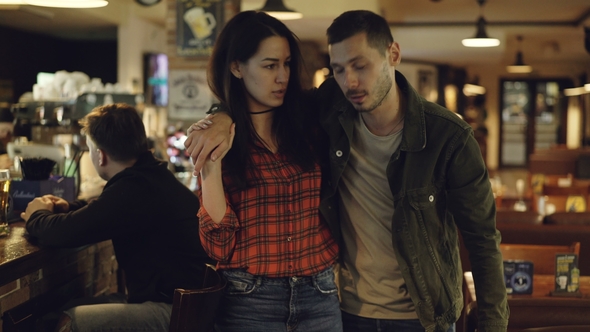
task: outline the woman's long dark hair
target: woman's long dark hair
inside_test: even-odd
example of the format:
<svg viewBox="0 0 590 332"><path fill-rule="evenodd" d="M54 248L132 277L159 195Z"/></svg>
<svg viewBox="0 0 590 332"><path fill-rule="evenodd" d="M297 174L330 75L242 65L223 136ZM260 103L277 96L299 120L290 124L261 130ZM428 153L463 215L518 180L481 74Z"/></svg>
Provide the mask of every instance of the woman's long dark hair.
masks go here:
<svg viewBox="0 0 590 332"><path fill-rule="evenodd" d="M303 64L297 37L280 21L263 12L246 11L238 14L229 21L221 32L215 44L208 68L208 82L211 89L236 124L236 135L231 149L224 158L223 162L224 168L230 172L234 184L239 188L244 188L252 184L246 183L246 170L253 164L249 150L255 142L260 139L256 133L250 117L247 98L247 93L241 81L231 73L231 66L234 61L244 63L254 56L263 40L273 36L285 37L289 43L291 57L289 81L283 104L274 110L272 130L277 139L279 151L288 156L291 161L306 170L312 169L314 162L314 156L310 147L309 130L303 130L303 117L305 113L302 109L302 100L303 96L300 78L300 72Z"/></svg>

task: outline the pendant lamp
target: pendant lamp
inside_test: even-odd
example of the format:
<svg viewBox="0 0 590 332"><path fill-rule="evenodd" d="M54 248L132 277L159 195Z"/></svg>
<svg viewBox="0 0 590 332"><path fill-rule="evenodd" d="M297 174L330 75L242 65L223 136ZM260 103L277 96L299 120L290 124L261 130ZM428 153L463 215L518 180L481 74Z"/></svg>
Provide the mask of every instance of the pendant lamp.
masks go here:
<svg viewBox="0 0 590 332"><path fill-rule="evenodd" d="M46 7L67 8L94 8L103 7L108 5L108 0L23 0L24 4L38 6Z"/></svg>
<svg viewBox="0 0 590 332"><path fill-rule="evenodd" d="M259 11L265 12L274 17L280 20L290 20L299 19L303 16L300 12L287 8L284 4L282 0L267 0L263 7Z"/></svg>
<svg viewBox="0 0 590 332"><path fill-rule="evenodd" d="M501 45L499 39L489 37L486 32L485 29L486 22L483 16L483 6L486 0L476 0L480 7L480 16L476 24L477 30L476 35L472 38L466 38L462 40L462 44L467 47L493 47Z"/></svg>
<svg viewBox="0 0 590 332"><path fill-rule="evenodd" d="M518 49L516 55L515 63L512 65L507 66L506 68L509 73L528 73L532 72L532 68L530 65L526 65L523 60L523 55L521 49L522 36L518 35L520 36L517 36L518 45Z"/></svg>

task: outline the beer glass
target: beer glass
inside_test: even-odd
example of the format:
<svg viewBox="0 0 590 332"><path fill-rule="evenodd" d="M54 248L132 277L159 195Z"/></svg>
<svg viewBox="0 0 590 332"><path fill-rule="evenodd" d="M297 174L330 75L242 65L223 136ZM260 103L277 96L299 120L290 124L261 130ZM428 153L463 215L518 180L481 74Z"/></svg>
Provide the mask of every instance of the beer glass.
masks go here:
<svg viewBox="0 0 590 332"><path fill-rule="evenodd" d="M10 171L7 169L0 169L0 235L8 233L8 210L9 206L10 186Z"/></svg>

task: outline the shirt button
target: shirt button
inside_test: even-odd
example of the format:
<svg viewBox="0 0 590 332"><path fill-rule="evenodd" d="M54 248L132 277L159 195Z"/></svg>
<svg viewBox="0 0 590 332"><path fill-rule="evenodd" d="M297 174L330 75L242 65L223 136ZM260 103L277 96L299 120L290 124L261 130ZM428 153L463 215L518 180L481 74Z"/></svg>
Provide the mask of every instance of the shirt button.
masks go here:
<svg viewBox="0 0 590 332"><path fill-rule="evenodd" d="M288 237L287 240L289 242L293 239L290 237Z"/></svg>
<svg viewBox="0 0 590 332"><path fill-rule="evenodd" d="M344 154L343 153L341 150L337 150L336 152L336 156L339 157L340 157Z"/></svg>
<svg viewBox="0 0 590 332"><path fill-rule="evenodd" d="M434 196L432 195L430 195L428 199L429 199L430 202L433 202L434 200Z"/></svg>

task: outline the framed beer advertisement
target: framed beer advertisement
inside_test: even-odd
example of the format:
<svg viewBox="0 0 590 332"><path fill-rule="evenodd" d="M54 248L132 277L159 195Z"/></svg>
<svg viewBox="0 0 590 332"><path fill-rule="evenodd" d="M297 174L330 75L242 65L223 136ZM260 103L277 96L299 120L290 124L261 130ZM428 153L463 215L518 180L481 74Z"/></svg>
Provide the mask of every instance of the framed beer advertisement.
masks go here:
<svg viewBox="0 0 590 332"><path fill-rule="evenodd" d="M213 96L207 84L206 70L171 70L169 73L169 92L168 117L172 119L189 120L195 121L205 117L207 112L213 103Z"/></svg>
<svg viewBox="0 0 590 332"><path fill-rule="evenodd" d="M183 56L208 57L211 53L216 37L222 26L224 21L223 0L176 0L177 25L176 40L177 56Z"/></svg>

